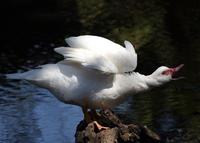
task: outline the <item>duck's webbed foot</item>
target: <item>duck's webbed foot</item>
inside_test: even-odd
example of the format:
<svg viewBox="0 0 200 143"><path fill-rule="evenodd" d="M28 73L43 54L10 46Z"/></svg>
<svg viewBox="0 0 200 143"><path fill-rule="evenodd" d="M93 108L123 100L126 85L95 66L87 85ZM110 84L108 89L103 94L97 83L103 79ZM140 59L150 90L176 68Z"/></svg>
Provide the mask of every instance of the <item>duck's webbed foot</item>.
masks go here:
<svg viewBox="0 0 200 143"><path fill-rule="evenodd" d="M101 117L99 113L94 109L91 109L90 113L91 117L91 119L92 119L94 124L96 127L98 131L109 129L109 127L104 126L99 123L98 122Z"/></svg>
<svg viewBox="0 0 200 143"><path fill-rule="evenodd" d="M109 128L110 127L106 127L98 123L98 121L100 118L101 117L99 113L95 111L97 110L93 109L92 108L89 112L87 108L82 107L82 110L84 115L84 119L87 124L91 123L92 122L93 122L98 131L105 130Z"/></svg>
<svg viewBox="0 0 200 143"><path fill-rule="evenodd" d="M105 130L109 129L109 127L107 127L100 125L97 121L93 121L93 122L96 127L98 131Z"/></svg>

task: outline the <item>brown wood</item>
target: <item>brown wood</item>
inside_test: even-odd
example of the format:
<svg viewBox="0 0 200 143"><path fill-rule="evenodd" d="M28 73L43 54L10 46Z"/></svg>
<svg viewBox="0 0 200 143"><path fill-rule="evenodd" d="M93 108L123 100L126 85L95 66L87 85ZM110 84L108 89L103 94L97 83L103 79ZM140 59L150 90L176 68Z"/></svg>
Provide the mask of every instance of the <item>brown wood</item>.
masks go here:
<svg viewBox="0 0 200 143"><path fill-rule="evenodd" d="M152 131L148 128L144 126L132 124L127 125L122 123L122 122L112 111L108 110L101 110L96 119L97 122L104 126L109 127L108 129L100 130L99 131L94 122L90 122L88 125L85 121L81 121L77 127L76 133L75 136L76 143L137 143L156 143L160 142L160 137L156 133Z"/></svg>

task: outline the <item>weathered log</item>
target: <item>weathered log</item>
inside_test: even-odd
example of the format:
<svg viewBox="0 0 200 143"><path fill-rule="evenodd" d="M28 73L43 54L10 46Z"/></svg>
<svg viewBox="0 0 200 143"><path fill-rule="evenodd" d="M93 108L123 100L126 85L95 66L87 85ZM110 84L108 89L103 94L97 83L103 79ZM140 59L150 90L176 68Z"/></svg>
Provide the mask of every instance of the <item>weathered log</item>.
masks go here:
<svg viewBox="0 0 200 143"><path fill-rule="evenodd" d="M122 123L122 122L112 111L108 110L102 110L96 118L97 122L104 126L109 127L109 128L102 130L98 130L94 122L92 122L88 124L84 121L81 121L77 127L75 137L76 143L137 143L156 143L160 142L160 136L155 133L145 126L138 125L132 124L127 125Z"/></svg>

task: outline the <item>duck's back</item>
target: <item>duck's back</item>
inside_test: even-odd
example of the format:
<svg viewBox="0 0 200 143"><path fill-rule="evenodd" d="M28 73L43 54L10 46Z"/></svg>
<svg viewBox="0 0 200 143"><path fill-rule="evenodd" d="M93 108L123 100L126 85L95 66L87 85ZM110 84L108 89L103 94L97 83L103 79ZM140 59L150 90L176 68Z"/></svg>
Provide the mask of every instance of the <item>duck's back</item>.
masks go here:
<svg viewBox="0 0 200 143"><path fill-rule="evenodd" d="M54 81L51 86L49 90L61 100L67 103L82 105L83 101L85 100L89 100L90 97L95 95L95 94L103 89L112 87L113 81L113 76L104 74L96 70L86 68L80 65L72 64L66 64L68 65L62 64L57 64L60 73L53 77Z"/></svg>
<svg viewBox="0 0 200 143"><path fill-rule="evenodd" d="M59 64L49 64L41 66L36 69L29 71L23 73L9 74L6 76L10 79L22 79L34 84L40 87L47 89L60 100L64 102L72 104L81 105L83 102L83 100L87 100L96 93L102 90L103 89L111 87L113 83L113 76L103 74L97 70L89 69L77 64L61 64L57 63Z"/></svg>

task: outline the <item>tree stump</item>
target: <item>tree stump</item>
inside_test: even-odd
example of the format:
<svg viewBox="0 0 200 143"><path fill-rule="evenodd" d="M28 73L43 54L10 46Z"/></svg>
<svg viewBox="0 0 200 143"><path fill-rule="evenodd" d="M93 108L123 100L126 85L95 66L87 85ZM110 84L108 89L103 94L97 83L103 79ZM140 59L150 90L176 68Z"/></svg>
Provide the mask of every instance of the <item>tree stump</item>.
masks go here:
<svg viewBox="0 0 200 143"><path fill-rule="evenodd" d="M76 130L75 139L76 143L156 143L160 142L160 136L155 133L145 126L138 125L132 124L127 125L122 123L122 122L112 111L108 110L101 110L97 118L97 122L104 126L109 127L109 128L101 130L100 129L99 131L94 122L87 124L84 120L79 123Z"/></svg>

